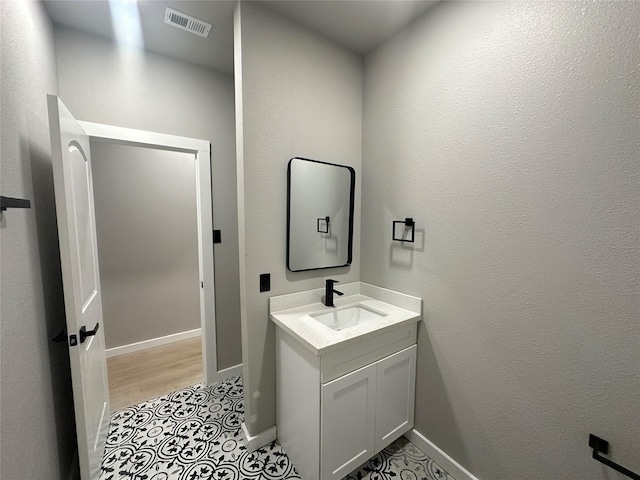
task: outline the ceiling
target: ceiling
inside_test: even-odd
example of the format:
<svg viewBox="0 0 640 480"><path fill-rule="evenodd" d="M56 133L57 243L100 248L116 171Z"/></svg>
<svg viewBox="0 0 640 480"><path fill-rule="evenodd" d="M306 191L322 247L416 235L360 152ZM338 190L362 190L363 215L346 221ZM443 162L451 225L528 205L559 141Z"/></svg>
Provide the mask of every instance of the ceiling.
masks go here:
<svg viewBox="0 0 640 480"><path fill-rule="evenodd" d="M144 49L228 73L233 73L233 0L137 0ZM437 2L433 0L259 0L263 5L311 29L360 54L365 54L392 36L410 22ZM54 23L115 40L111 4L132 4L126 0L43 0L45 7ZM213 24L210 34L206 39L165 24L164 15L167 5L185 14Z"/></svg>

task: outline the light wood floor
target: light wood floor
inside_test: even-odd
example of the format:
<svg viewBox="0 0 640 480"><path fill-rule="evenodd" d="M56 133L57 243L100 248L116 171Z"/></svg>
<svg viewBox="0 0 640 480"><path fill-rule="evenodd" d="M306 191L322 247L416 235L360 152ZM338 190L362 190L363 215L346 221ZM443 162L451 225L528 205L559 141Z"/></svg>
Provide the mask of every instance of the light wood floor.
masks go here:
<svg viewBox="0 0 640 480"><path fill-rule="evenodd" d="M113 411L163 395L187 386L202 382L202 361L201 338L197 337L141 351L109 358L107 362L109 382L110 406Z"/></svg>

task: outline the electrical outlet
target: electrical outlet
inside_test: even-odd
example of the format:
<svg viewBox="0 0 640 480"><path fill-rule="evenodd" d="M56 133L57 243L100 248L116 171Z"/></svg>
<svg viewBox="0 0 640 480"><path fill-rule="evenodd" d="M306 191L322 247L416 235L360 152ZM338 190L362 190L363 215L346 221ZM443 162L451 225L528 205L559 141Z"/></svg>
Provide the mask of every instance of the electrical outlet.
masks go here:
<svg viewBox="0 0 640 480"><path fill-rule="evenodd" d="M269 272L264 274L260 274L260 292L263 292L270 291L270 276Z"/></svg>

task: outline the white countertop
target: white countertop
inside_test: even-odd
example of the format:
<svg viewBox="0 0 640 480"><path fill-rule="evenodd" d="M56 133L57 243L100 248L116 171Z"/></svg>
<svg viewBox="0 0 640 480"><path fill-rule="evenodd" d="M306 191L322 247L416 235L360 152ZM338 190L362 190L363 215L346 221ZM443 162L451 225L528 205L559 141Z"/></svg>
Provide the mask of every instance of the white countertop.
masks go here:
<svg viewBox="0 0 640 480"><path fill-rule="evenodd" d="M381 291L386 300L397 296L406 297L399 303L412 305L412 311L359 293L334 298L335 307L327 307L321 302L316 302L294 307L270 312L269 317L277 326L283 329L316 355L320 355L356 343L365 338L371 337L409 323L416 323L422 319L420 299L365 284L367 293L375 294L377 289ZM340 307L357 303L384 312L385 316L341 330L336 331L324 325L310 316L312 314L328 312ZM271 306L282 304L281 297L274 302L270 301ZM290 295L305 295L305 291L299 294Z"/></svg>

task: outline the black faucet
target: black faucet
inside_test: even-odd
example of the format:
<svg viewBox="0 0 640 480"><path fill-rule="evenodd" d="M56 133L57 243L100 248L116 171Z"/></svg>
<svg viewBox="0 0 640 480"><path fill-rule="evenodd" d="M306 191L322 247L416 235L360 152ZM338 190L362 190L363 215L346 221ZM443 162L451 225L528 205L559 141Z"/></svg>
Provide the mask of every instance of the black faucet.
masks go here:
<svg viewBox="0 0 640 480"><path fill-rule="evenodd" d="M327 278L325 288L325 298L324 305L328 307L334 307L333 298L334 293L340 296L344 293L334 289L334 283L340 283L336 280L328 279Z"/></svg>

